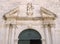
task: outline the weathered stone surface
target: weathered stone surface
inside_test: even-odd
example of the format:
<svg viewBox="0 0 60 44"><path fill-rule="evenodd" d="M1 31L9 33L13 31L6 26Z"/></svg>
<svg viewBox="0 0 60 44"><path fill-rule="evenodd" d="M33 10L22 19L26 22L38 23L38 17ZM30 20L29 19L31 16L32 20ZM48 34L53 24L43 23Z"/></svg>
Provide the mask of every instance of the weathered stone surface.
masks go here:
<svg viewBox="0 0 60 44"><path fill-rule="evenodd" d="M43 7L55 14L56 14L57 17L56 20L54 21L55 25L52 27L51 31L52 31L52 40L53 40L53 44L60 44L60 1L59 0L0 0L0 44L17 44L17 41L18 41L18 36L21 31L23 31L24 29L27 29L27 28L33 28L33 29L36 29L38 32L41 33L42 39L43 40L43 44L46 44L44 42L45 40L44 32L43 32L44 31L42 26L42 21L38 20L38 21L35 20L35 21L33 21L34 19L32 21L31 20L28 20L28 21L23 21L23 20L19 21L16 22L16 19L11 20L11 19L8 19L8 21L5 22L5 20L3 18L4 15L7 13L8 13L8 15L11 14L11 15L13 14L13 15L15 15L15 16L18 15L19 17L26 17L26 18L28 17L29 18L29 17L34 17L35 18L35 17L41 17L41 13L40 13L41 12L40 9L41 9L41 7ZM27 9L27 3L32 3L33 6L33 15L32 16L31 15L29 16L29 15L27 15L27 10L26 10ZM11 32L10 35L9 35L9 23L12 23L13 24L13 28L12 31L10 29ZM18 11L16 14L14 14L15 12L10 10L12 10L14 9L15 10L14 8L18 7L19 10ZM16 23L20 25L17 25L17 27L15 25L16 25ZM8 39L8 36L11 36L11 37L9 37L9 39ZM48 40L47 43L50 44ZM8 43L8 40L11 41ZM47 38L47 40L50 38ZM14 34L14 32L16 33ZM48 33L48 32L45 32ZM15 18L17 18L15 17ZM17 29L15 30L15 29ZM12 33L12 35L11 34ZM11 11L11 12L10 11ZM9 13L10 12L10 13ZM14 12L14 13L13 12ZM21 18L20 18L21 19ZM32 19L32 18L31 18ZM52 22L52 21L51 22ZM18 23L17 22L18 22ZM49 35L50 36L50 35ZM11 39L10 39L11 38ZM9 40L10 39L10 40ZM11 43L10 43L11 42Z"/></svg>

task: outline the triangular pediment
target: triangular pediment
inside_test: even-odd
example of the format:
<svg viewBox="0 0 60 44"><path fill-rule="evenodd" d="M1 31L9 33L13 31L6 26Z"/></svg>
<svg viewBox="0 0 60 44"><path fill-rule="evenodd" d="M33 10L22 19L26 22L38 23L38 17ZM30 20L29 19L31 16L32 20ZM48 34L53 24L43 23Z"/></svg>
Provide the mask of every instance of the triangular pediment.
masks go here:
<svg viewBox="0 0 60 44"><path fill-rule="evenodd" d="M54 18L58 17L55 15L57 14L55 14L52 12L42 7L41 8L40 12L42 17Z"/></svg>
<svg viewBox="0 0 60 44"><path fill-rule="evenodd" d="M17 7L13 9L6 13L5 13L3 17L7 17L5 18L9 17L13 17L17 16L17 12L19 11L19 8Z"/></svg>
<svg viewBox="0 0 60 44"><path fill-rule="evenodd" d="M6 21L7 18L11 18L12 19L13 18L14 19L18 18L16 19L25 20L30 20L34 19L37 20L38 19L39 20L46 17L47 18L51 18L55 19L56 18L56 14L55 14L52 12L42 7L41 6L40 14L41 12L41 16L36 18L36 17L31 18L25 17L20 17L18 16L19 8L18 7L14 8L14 9L10 11L5 14L4 15L3 17Z"/></svg>

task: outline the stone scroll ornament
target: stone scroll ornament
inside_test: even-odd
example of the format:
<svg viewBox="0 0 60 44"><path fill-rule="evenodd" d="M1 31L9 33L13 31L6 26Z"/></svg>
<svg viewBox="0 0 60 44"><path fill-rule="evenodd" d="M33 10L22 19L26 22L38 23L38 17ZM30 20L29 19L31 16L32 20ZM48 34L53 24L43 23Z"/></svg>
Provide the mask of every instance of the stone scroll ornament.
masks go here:
<svg viewBox="0 0 60 44"><path fill-rule="evenodd" d="M33 7L32 3L27 3L27 15L31 16L32 14L33 16Z"/></svg>

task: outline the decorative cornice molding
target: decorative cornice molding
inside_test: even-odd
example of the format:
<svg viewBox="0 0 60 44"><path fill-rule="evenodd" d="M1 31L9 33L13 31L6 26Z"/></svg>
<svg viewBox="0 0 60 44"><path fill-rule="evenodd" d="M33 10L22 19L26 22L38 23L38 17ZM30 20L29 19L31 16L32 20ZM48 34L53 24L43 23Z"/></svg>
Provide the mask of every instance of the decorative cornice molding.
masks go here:
<svg viewBox="0 0 60 44"><path fill-rule="evenodd" d="M5 14L4 13L4 17L3 15L4 20L10 19L13 20L13 19L20 20L45 20L43 19L53 20L57 17L56 14L55 14L48 10L42 7L41 6L40 12L41 16L39 17L19 17L18 15L14 16L16 15L13 15L19 11L19 8L17 7L12 10ZM45 15L46 16L43 15L44 13Z"/></svg>
<svg viewBox="0 0 60 44"><path fill-rule="evenodd" d="M55 14L52 12L48 10L43 7L41 7L40 12L42 17L45 18L50 18L51 20L51 18L55 19L57 17L56 14ZM44 15L43 16L43 14L44 14Z"/></svg>
<svg viewBox="0 0 60 44"><path fill-rule="evenodd" d="M9 17L15 16L13 15L19 11L19 8L17 7L13 9L3 15L3 19L6 20L7 20L7 16L8 17L11 16Z"/></svg>

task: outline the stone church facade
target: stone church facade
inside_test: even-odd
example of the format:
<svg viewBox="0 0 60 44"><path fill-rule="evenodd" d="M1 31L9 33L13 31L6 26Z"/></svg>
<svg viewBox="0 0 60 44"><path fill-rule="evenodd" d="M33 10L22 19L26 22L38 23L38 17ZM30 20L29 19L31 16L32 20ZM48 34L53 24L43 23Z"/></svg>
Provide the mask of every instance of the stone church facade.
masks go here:
<svg viewBox="0 0 60 44"><path fill-rule="evenodd" d="M3 25L0 26L2 26L1 29L5 30L2 32L4 32L3 36L0 36L4 38L1 40L0 41L1 44L29 44L27 43L31 42L31 44L35 44L35 43L38 44L59 44L60 43L59 40L57 40L58 35L56 38L56 30L54 30L58 28L59 27L56 28L56 24L57 14L56 14L48 9L42 6L40 5L42 4L38 4L41 2L38 3L34 1L33 2L31 1L26 1L26 3L22 1L22 2L23 3L18 6L14 8L8 12L6 13L2 16L3 18ZM33 43L32 43L32 39L33 41L36 40L34 43ZM40 42L35 42L38 41Z"/></svg>

